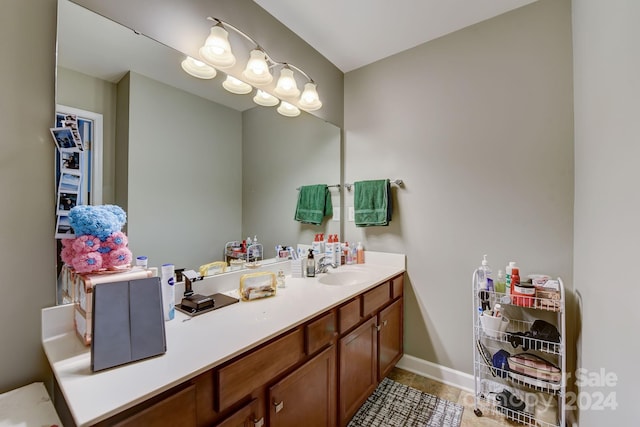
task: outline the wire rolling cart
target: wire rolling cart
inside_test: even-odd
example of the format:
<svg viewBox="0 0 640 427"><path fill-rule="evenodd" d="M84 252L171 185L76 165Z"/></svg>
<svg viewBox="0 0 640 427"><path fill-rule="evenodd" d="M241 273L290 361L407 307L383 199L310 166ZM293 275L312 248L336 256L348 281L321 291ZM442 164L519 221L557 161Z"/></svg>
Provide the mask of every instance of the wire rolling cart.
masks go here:
<svg viewBox="0 0 640 427"><path fill-rule="evenodd" d="M481 289L478 280L478 269L472 275L473 313L474 414L479 417L485 413L500 414L510 420L526 426L539 427L566 427L566 350L565 297L563 281L558 277L559 292L555 294L551 305L549 298L527 297L526 305L516 297L509 299L509 294ZM523 374L510 369L508 362L496 365L493 357L498 354L521 355L525 352L535 358L540 357L560 370L558 380L546 380ZM557 328L559 339L554 341L534 338L529 332L537 319L544 320ZM502 306L502 316L508 319L506 327L500 322L501 327L492 328L482 322L482 308L494 307L497 302Z"/></svg>

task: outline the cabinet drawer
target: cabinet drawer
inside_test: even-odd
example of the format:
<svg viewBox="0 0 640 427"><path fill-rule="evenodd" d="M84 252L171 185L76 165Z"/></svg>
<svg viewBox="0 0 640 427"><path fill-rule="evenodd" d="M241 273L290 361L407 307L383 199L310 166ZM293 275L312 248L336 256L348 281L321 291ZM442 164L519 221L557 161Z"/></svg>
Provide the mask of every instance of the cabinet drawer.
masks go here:
<svg viewBox="0 0 640 427"><path fill-rule="evenodd" d="M196 426L196 420L195 385L187 387L143 410L114 425L118 427L133 427L142 425L151 427L174 426L178 425L183 426Z"/></svg>
<svg viewBox="0 0 640 427"><path fill-rule="evenodd" d="M339 331L341 334L345 332L355 326L360 322L361 318L361 301L360 296L352 301L347 303L339 308Z"/></svg>
<svg viewBox="0 0 640 427"><path fill-rule="evenodd" d="M318 350L331 343L335 338L337 334L336 331L336 318L335 311L332 311L311 322L305 327L306 331L306 354L310 355L314 353Z"/></svg>
<svg viewBox="0 0 640 427"><path fill-rule="evenodd" d="M303 359L304 355L304 336L302 328L297 329L257 350L253 351L236 361L218 370L217 377L217 402L216 407L219 412L249 395L254 390L262 386Z"/></svg>
<svg viewBox="0 0 640 427"><path fill-rule="evenodd" d="M363 295L363 307L362 316L366 317L370 315L382 307L390 301L390 281L367 292Z"/></svg>
<svg viewBox="0 0 640 427"><path fill-rule="evenodd" d="M402 296L403 294L403 288L404 274L402 274L392 279L391 283L392 289L391 288L392 295L392 299L396 299Z"/></svg>

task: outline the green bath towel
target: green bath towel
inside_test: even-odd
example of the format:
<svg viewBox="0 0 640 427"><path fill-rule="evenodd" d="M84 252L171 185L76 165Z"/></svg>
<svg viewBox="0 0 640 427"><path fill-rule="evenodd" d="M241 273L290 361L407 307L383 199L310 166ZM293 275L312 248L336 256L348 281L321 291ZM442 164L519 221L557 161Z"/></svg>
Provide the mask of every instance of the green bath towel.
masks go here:
<svg viewBox="0 0 640 427"><path fill-rule="evenodd" d="M299 222L320 225L326 215L333 215L331 197L327 184L319 184L317 185L302 186L299 191L298 200L294 219Z"/></svg>
<svg viewBox="0 0 640 427"><path fill-rule="evenodd" d="M354 219L356 227L381 226L387 226L391 218L392 210L390 186L390 181L387 179L383 180L375 180L354 182Z"/></svg>

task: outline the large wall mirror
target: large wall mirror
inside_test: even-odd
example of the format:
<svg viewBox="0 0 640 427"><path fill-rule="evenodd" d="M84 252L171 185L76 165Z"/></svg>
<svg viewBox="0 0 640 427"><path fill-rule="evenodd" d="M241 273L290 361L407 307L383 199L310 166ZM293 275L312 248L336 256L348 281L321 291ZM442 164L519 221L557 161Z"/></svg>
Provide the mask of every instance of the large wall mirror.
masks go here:
<svg viewBox="0 0 640 427"><path fill-rule="evenodd" d="M328 218L321 226L303 225L293 220L298 189L302 184L340 184L341 130L334 125L304 112L294 119L281 116L271 107L260 107L252 102L253 95L233 95L222 89L223 72L212 80L198 80L184 73L180 66L183 54L67 0L58 0L58 37L57 103L103 115L103 203L117 203L127 211L129 246L135 256L146 255L152 267L171 262L178 268L191 268L222 259L225 242L256 236L263 245L266 259L274 256L276 244L310 243L315 233L340 233L339 208L335 219ZM340 190L332 186L333 207L340 207Z"/></svg>

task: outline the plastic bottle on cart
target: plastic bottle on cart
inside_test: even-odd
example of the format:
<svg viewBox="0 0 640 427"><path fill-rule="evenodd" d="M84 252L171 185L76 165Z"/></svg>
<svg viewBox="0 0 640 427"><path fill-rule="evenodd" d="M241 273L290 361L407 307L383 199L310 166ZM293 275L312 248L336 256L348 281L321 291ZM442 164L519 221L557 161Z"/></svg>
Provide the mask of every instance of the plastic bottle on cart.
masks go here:
<svg viewBox="0 0 640 427"><path fill-rule="evenodd" d="M488 263L487 259L487 255L485 254L482 261L481 265L478 269L478 285L480 289L489 290L493 290L493 282L491 277L492 271Z"/></svg>
<svg viewBox="0 0 640 427"><path fill-rule="evenodd" d="M503 271L504 270L499 270L497 276L494 286L495 291L499 293L503 293L503 295L506 291L506 282L505 275Z"/></svg>
<svg viewBox="0 0 640 427"><path fill-rule="evenodd" d="M512 261L510 261L506 267L505 270L505 287L507 295L511 295L511 288L512 272L513 268L517 268L516 266L516 262Z"/></svg>

